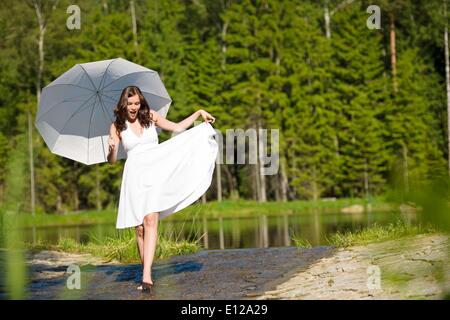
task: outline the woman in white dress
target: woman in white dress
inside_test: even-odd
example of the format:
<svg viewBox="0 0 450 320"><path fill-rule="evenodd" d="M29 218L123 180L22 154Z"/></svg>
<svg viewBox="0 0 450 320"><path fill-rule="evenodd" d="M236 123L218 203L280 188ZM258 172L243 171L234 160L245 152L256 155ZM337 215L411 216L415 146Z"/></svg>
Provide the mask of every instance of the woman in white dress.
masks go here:
<svg viewBox="0 0 450 320"><path fill-rule="evenodd" d="M188 206L200 197L210 186L218 150L218 145L213 137L216 133L211 125L215 120L214 116L203 110L199 110L180 122L176 123L166 119L150 108L145 98L137 86L129 86L123 90L119 101L114 111L116 119L111 125L110 129L108 163L114 163L117 159L118 148L120 141L128 155L124 167L120 195L116 228L136 227L137 243L143 268L142 285L138 288L148 292L152 287L151 267L156 248L158 223L160 219L180 210ZM159 145L156 127L180 133ZM206 121L186 131L200 115Z"/></svg>

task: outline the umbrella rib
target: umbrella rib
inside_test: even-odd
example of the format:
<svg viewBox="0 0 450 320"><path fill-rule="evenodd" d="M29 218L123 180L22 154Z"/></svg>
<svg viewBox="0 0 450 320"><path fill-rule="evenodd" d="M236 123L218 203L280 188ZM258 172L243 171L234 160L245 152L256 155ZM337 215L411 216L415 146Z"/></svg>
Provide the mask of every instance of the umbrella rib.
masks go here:
<svg viewBox="0 0 450 320"><path fill-rule="evenodd" d="M141 92L143 92L154 96L158 97L162 99L169 99L167 100L171 101L173 100L163 97L162 97L153 93L148 92L144 91Z"/></svg>
<svg viewBox="0 0 450 320"><path fill-rule="evenodd" d="M98 90L98 89L93 82L90 76L81 64L78 65L82 68L82 69L90 81L92 85L95 90L94 91Z"/></svg>
<svg viewBox="0 0 450 320"><path fill-rule="evenodd" d="M101 92L98 92L105 97L109 98L110 99L115 103L118 101L112 97Z"/></svg>
<svg viewBox="0 0 450 320"><path fill-rule="evenodd" d="M59 102L58 102L53 105L46 111L42 114L37 117L36 121L37 121L49 112L55 107L63 103L68 102L73 102L77 100L66 99L68 100L63 100ZM95 94L91 94L91 95L85 102L89 101Z"/></svg>
<svg viewBox="0 0 450 320"><path fill-rule="evenodd" d="M102 99L101 99L99 95L99 99L101 107L103 112L110 120L112 123L112 119L110 118L109 117L108 113L105 111ZM102 149L104 156L105 162L107 161L107 157L105 151L104 143L102 137L101 139L102 145Z"/></svg>
<svg viewBox="0 0 450 320"><path fill-rule="evenodd" d="M73 86L77 87L93 92L94 92L96 91L89 88L73 84L67 84L63 83L61 84L49 84L48 86L44 87L44 89L49 88L56 86L64 85L67 86Z"/></svg>
<svg viewBox="0 0 450 320"><path fill-rule="evenodd" d="M78 111L90 100L88 100L80 106L76 112L77 113L72 114L69 119L68 119L63 127L60 131L60 134L62 134L65 128L69 122L70 119L73 118L74 115L78 113ZM53 146L53 147L57 144L57 140ZM94 103L95 105L95 100Z"/></svg>
<svg viewBox="0 0 450 320"><path fill-rule="evenodd" d="M106 87L110 86L110 85L126 76L133 74L142 73L155 73L155 71L146 70L144 71L139 71L125 74L114 80L107 85L106 85L102 88L99 90L103 91Z"/></svg>
<svg viewBox="0 0 450 320"><path fill-rule="evenodd" d="M100 96L99 97L99 101L100 101L103 112L105 113L111 122L112 122L112 120L109 116L109 115L106 111L106 109L105 111L106 106L104 106L104 104Z"/></svg>
<svg viewBox="0 0 450 320"><path fill-rule="evenodd" d="M117 60L118 59L113 59L108 65L105 70L99 85L99 88L101 88L103 81L108 70L110 66L113 62Z"/></svg>
<svg viewBox="0 0 450 320"><path fill-rule="evenodd" d="M155 96L159 98L164 99L171 101L173 101L169 98L168 98L158 95L157 94L142 90L141 91L141 92L149 94ZM106 90L109 91L121 91L124 89L116 90ZM105 95L103 92L102 95L104 95L110 98L113 99L111 96L107 95Z"/></svg>
<svg viewBox="0 0 450 320"><path fill-rule="evenodd" d="M91 99L89 99L79 107L76 112L72 114L66 122L62 129L60 131L61 135L62 134L65 128L66 127L70 120L71 119L77 114L82 111L86 109L86 108L82 110L79 110ZM94 103L95 105L95 100Z"/></svg>
<svg viewBox="0 0 450 320"><path fill-rule="evenodd" d="M87 149L87 161L89 164L89 154L90 156L89 150L90 136L90 132L92 120L92 117L96 101L96 99L95 98L93 105L92 103L92 108L89 122L88 129L88 135L87 140L88 144Z"/></svg>

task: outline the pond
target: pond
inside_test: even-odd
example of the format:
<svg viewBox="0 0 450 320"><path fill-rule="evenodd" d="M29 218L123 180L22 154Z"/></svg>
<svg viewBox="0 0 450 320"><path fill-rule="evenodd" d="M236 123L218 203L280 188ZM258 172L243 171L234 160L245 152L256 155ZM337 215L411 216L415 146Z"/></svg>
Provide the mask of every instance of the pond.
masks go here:
<svg viewBox="0 0 450 320"><path fill-rule="evenodd" d="M218 218L202 218L195 220L187 220L165 219L160 220L159 232L172 239L184 239L193 240L200 239L201 246L205 249L258 248L293 246L292 236L300 237L307 240L314 246L327 245L327 237L337 232L354 231L374 224L385 225L406 218L398 212L369 212L360 214L326 213L315 212L309 213L302 213L293 214L263 215L248 217ZM101 239L107 236L115 236L116 232L115 225L105 224L94 225L27 228L24 237L27 242L35 243L39 241L57 243L59 238L72 238L81 243L85 243L94 238ZM407 218L410 222L415 220L414 216Z"/></svg>

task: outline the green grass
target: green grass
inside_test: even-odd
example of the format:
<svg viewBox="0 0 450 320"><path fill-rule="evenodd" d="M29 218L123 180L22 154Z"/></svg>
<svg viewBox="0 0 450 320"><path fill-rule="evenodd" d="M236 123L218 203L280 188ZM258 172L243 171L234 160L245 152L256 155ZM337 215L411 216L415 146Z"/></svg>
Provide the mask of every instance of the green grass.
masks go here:
<svg viewBox="0 0 450 320"><path fill-rule="evenodd" d="M309 213L313 210L318 210L323 213L333 213L345 207L356 204L364 205L368 202L364 199L350 198L329 201L321 200L317 201L301 200L285 202L272 202L260 203L256 201L244 200L231 201L227 200L220 202L212 201L205 204L194 204L179 212L166 218L167 220L178 219L189 219L195 214L198 218L237 217L252 217L260 215L265 215ZM34 217L27 213L20 214L20 225L24 227L64 226L73 225L110 224L115 223L117 214L115 209L106 209L101 211L91 210L69 213L65 215L47 214L38 214ZM384 198L380 197L372 200L372 210L379 211L392 210L392 207L384 201Z"/></svg>
<svg viewBox="0 0 450 320"><path fill-rule="evenodd" d="M123 263L140 263L136 242L135 233L131 230L126 230L118 233L115 237L107 237L101 240L94 238L86 244L79 244L76 240L69 238L63 238L59 240L57 244L51 244L43 242L39 242L35 244L26 244L28 249L34 251L51 250L75 253L87 253L100 258L105 259L105 261L117 261ZM189 254L197 252L201 247L198 242L192 242L162 237L159 233L155 256L155 259L162 259L177 255Z"/></svg>
<svg viewBox="0 0 450 320"><path fill-rule="evenodd" d="M346 232L344 233L338 232L326 239L328 243L337 247L346 247L390 240L421 234L433 233L438 232L433 226L409 225L400 220L395 223L390 224L385 226L381 226L375 223L370 227L354 231Z"/></svg>
<svg viewBox="0 0 450 320"><path fill-rule="evenodd" d="M291 238L293 241L295 246L301 248L312 248L312 246L310 242L306 239L301 238L296 236L292 236Z"/></svg>
<svg viewBox="0 0 450 320"><path fill-rule="evenodd" d="M100 211L92 210L88 210L75 213L69 213L65 215L49 214L37 214L33 217L28 213L22 213L20 216L20 225L23 227L40 227L61 226L80 225L103 224L108 224L115 223L116 213L112 208Z"/></svg>
<svg viewBox="0 0 450 320"><path fill-rule="evenodd" d="M327 243L330 245L338 247L346 247L358 245L362 245L396 239L422 234L436 233L437 232L436 228L430 225L424 226L407 224L401 220L398 220L397 222L386 225L379 225L375 222L372 226L354 231L342 232L337 232L326 239ZM294 234L291 238L297 247L306 248L311 248L312 246L309 241Z"/></svg>

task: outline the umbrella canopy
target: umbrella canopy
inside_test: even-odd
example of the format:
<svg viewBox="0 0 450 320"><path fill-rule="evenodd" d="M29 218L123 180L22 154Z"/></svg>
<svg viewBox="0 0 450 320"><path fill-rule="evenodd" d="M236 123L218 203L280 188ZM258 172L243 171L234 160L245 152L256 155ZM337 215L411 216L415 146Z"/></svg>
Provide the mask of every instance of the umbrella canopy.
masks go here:
<svg viewBox="0 0 450 320"><path fill-rule="evenodd" d="M121 58L114 59L78 64L67 71L48 85L43 88L35 125L49 148L53 153L88 165L107 161L109 132L111 124L115 118L113 111L119 100L122 90L127 86L134 85L140 88L150 107L165 118L172 101L157 72ZM126 158L126 154L121 143L118 152L118 159Z"/></svg>

